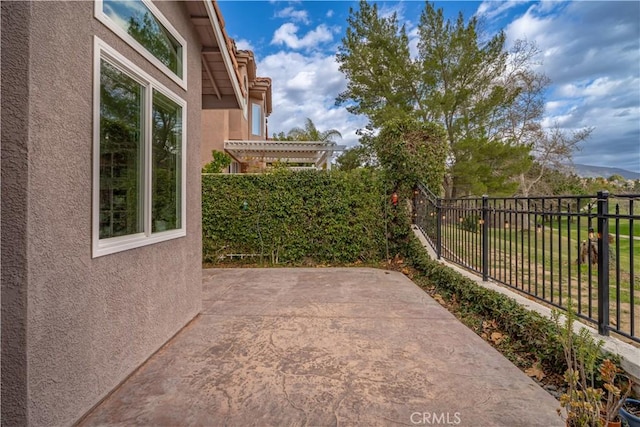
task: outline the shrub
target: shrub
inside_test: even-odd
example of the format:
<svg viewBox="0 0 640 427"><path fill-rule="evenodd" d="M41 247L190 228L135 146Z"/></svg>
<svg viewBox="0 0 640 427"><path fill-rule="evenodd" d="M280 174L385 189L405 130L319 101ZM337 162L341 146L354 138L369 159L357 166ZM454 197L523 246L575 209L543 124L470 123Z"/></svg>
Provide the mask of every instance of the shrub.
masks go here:
<svg viewBox="0 0 640 427"><path fill-rule="evenodd" d="M202 203L203 217L203 261L207 263L219 263L221 255L233 253L238 254L257 254L262 261L276 264L377 262L385 258L385 201L384 186L379 174L375 170L357 169L349 172L300 171L278 170L271 174L255 175L206 175L202 177L203 193Z"/></svg>

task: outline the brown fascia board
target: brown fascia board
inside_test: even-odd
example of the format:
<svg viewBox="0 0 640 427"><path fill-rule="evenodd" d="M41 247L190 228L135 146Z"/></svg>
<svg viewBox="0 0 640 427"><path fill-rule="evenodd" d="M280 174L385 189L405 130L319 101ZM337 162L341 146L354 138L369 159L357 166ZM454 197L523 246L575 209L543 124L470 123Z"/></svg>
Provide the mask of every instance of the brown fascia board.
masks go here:
<svg viewBox="0 0 640 427"><path fill-rule="evenodd" d="M212 4L216 13L216 17L220 25L220 28L224 38L228 51L229 51L235 74L235 75L243 96L246 96L245 88L243 88L242 81L240 77L239 67L238 62L236 57L237 53L235 42L230 38L226 32L225 23L220 9L216 0L211 0Z"/></svg>

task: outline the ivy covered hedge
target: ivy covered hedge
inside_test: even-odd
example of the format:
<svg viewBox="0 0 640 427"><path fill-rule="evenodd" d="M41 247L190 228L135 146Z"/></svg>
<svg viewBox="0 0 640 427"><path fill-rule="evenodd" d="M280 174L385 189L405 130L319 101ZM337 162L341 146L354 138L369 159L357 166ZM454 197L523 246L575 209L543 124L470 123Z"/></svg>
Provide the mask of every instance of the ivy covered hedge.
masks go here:
<svg viewBox="0 0 640 427"><path fill-rule="evenodd" d="M202 175L203 261L208 264L217 264L224 261L224 255L235 254L253 254L252 260L276 264L301 264L375 262L385 258L386 239L385 228L385 211L388 201L380 174L368 169L358 169L348 172L299 171L279 170L271 174L255 175Z"/></svg>

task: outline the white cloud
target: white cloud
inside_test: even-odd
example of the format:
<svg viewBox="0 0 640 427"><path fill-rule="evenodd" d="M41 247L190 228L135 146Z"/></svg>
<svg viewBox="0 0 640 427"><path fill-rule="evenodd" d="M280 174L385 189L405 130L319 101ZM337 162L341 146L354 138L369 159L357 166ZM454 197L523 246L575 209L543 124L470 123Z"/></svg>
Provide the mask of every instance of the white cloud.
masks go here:
<svg viewBox="0 0 640 427"><path fill-rule="evenodd" d="M528 1L529 0L514 0L506 1L484 0L478 7L476 12L476 16L483 18L489 19L493 19L502 16L509 10L519 5Z"/></svg>
<svg viewBox="0 0 640 427"><path fill-rule="evenodd" d="M309 24L309 19L307 10L296 10L294 7L290 6L284 9L280 10L275 13L275 16L279 18L288 18L295 22L301 22L305 24Z"/></svg>
<svg viewBox="0 0 640 427"><path fill-rule="evenodd" d="M354 131L365 126L366 118L353 116L342 107L335 107L335 97L346 88L346 80L339 69L333 53L324 54L318 53L308 54L280 51L266 57L258 63L259 74L272 77L273 114L269 117L269 133L288 132L292 127L303 126L305 118L309 117L320 130L338 129L344 137L340 143L350 146L356 144L358 137Z"/></svg>
<svg viewBox="0 0 640 427"><path fill-rule="evenodd" d="M397 18L399 22L403 21L404 19L405 6L402 2L392 3L393 4L384 3L380 6L379 11L379 16L384 18L388 18L396 14Z"/></svg>
<svg viewBox="0 0 640 427"><path fill-rule="evenodd" d="M539 69L550 77L553 85L548 94L545 124L550 125L557 122L568 130L590 127L595 127L590 139L583 144L583 150L575 155L575 162L607 166L617 166L640 172L640 46L640 4L636 2L575 2L541 2L530 6L526 12L512 21L505 30L509 44L521 37L535 42L543 53L544 61Z"/></svg>
<svg viewBox="0 0 640 427"><path fill-rule="evenodd" d="M333 17L334 13L335 12L331 9L329 9L326 13L326 17L329 18Z"/></svg>
<svg viewBox="0 0 640 427"><path fill-rule="evenodd" d="M235 39L236 47L240 50L249 50L253 51L255 49L254 48L250 41L249 41L245 39L237 39L236 41Z"/></svg>
<svg viewBox="0 0 640 427"><path fill-rule="evenodd" d="M329 42L333 40L333 34L335 32L324 24L322 24L310 31L302 37L298 37L297 33L299 29L294 23L285 23L275 31L271 43L277 45L284 45L291 49L306 49L313 48L324 42Z"/></svg>

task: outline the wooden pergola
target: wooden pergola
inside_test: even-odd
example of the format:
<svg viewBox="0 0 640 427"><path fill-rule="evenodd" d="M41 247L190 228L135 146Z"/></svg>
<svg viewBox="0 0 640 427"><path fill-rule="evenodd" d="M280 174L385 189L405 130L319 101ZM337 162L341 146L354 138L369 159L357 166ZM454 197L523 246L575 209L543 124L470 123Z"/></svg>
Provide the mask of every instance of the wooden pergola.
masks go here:
<svg viewBox="0 0 640 427"><path fill-rule="evenodd" d="M241 165L256 160L265 164L265 165L278 162L286 164L291 164L293 169L330 169L333 153L343 151L347 146L338 145L334 142L308 141L281 141L233 140L225 141L224 150Z"/></svg>

